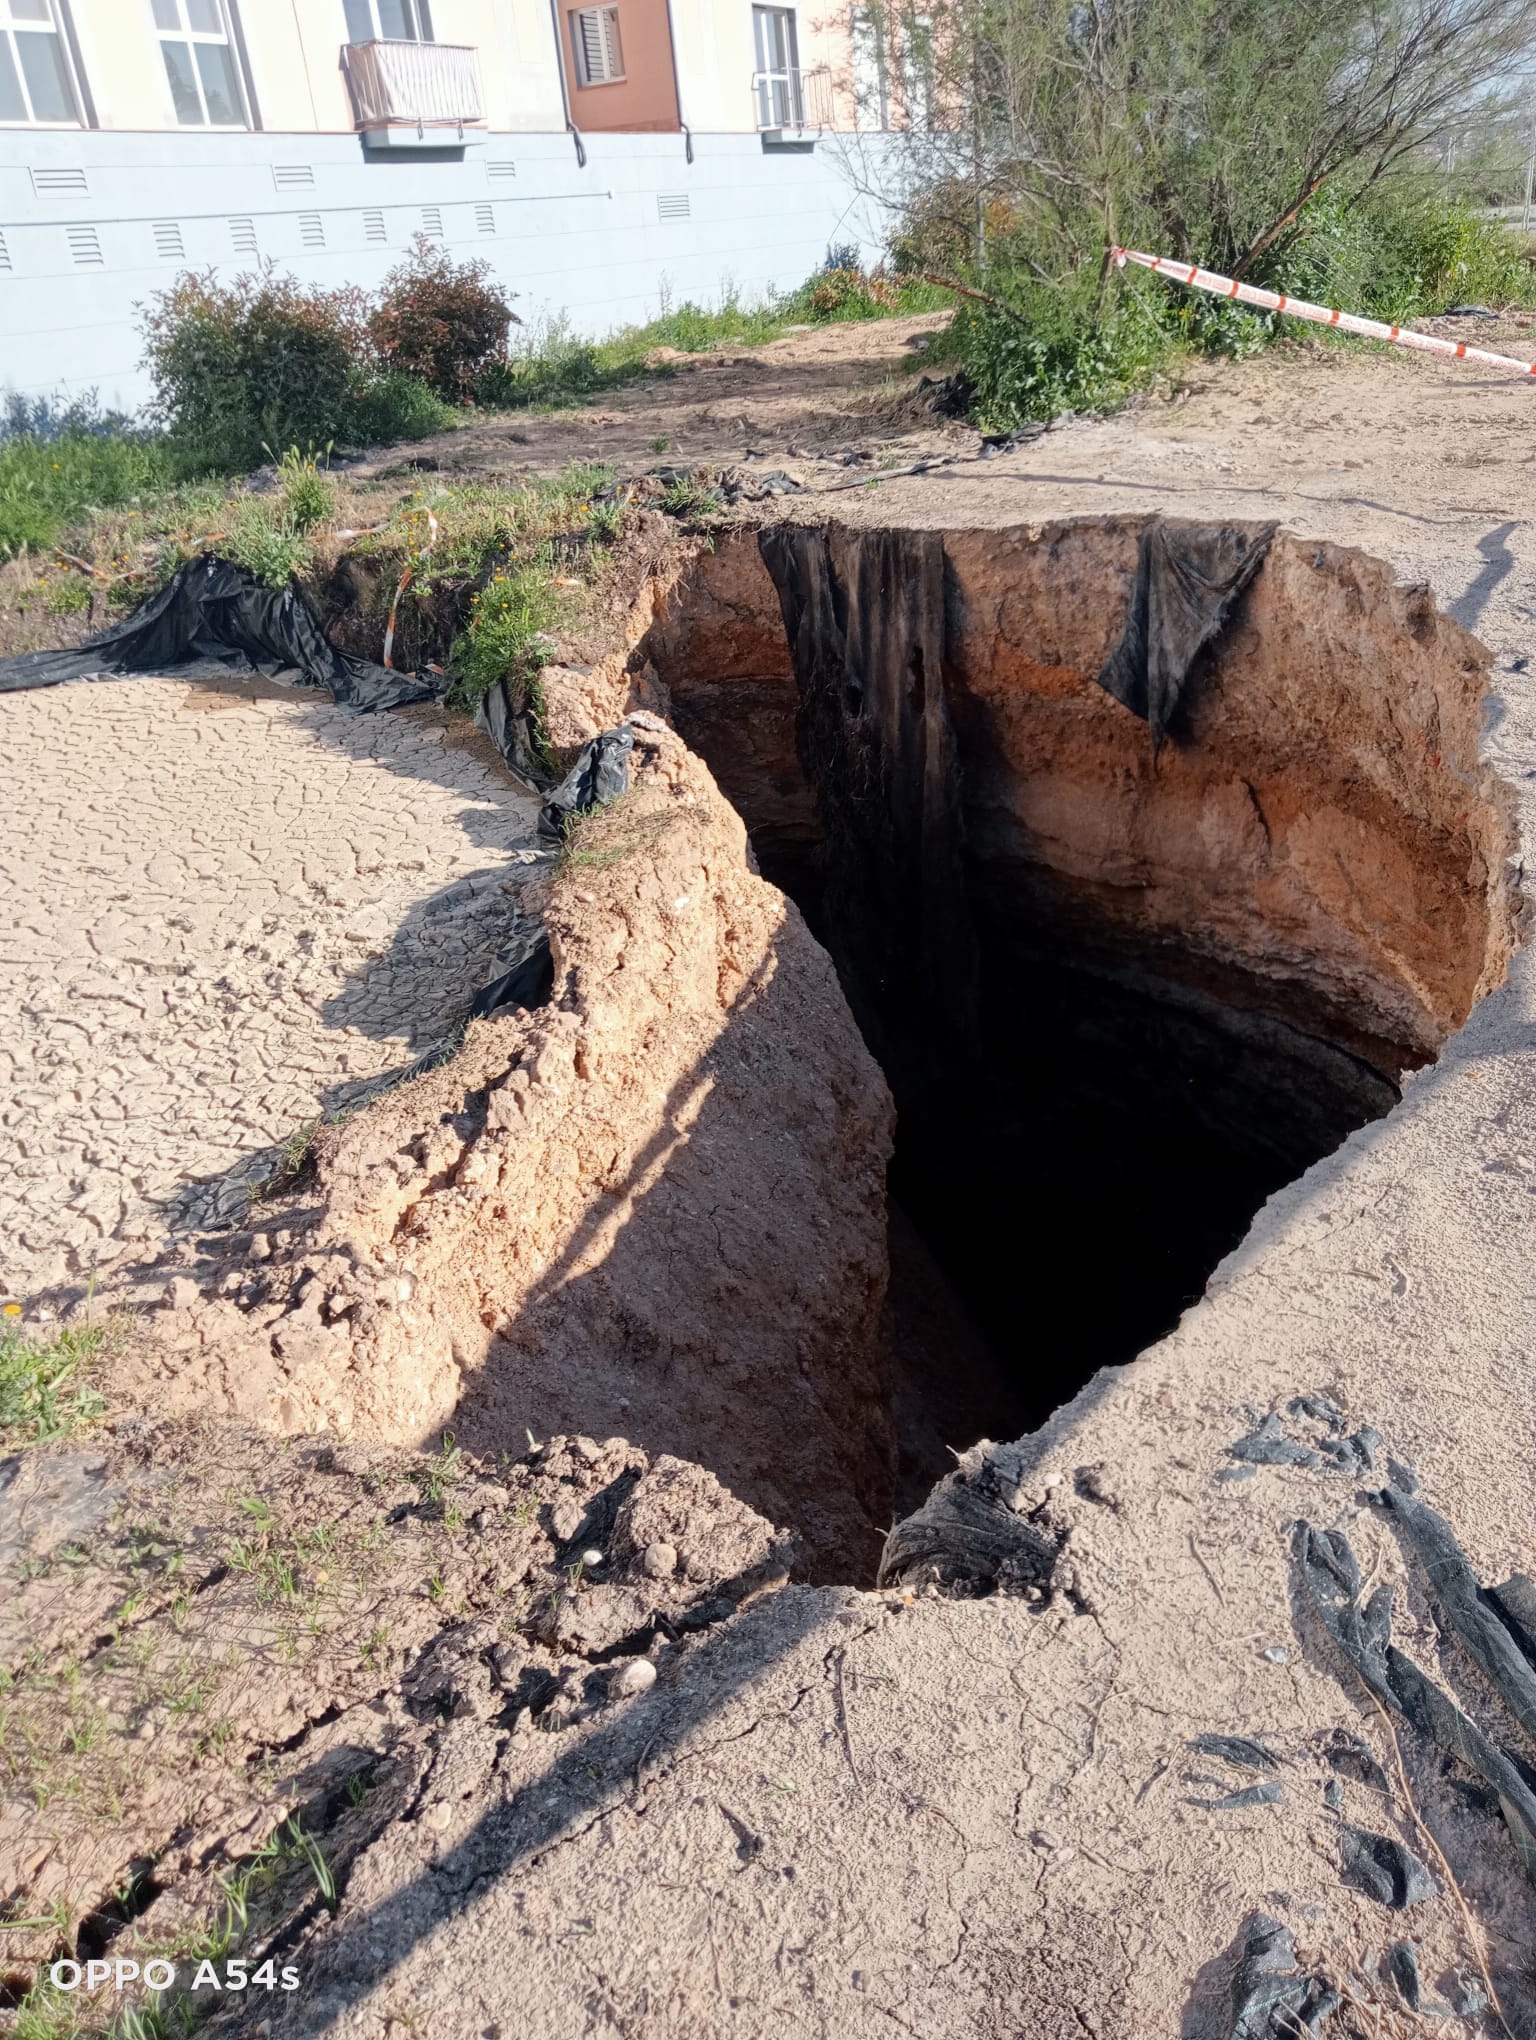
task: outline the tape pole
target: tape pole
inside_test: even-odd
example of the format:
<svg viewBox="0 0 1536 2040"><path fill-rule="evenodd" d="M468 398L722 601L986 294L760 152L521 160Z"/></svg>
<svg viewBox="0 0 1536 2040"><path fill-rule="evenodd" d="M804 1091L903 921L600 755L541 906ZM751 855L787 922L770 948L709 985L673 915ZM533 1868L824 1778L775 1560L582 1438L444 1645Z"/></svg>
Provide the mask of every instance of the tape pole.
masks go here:
<svg viewBox="0 0 1536 2040"><path fill-rule="evenodd" d="M1117 268L1133 262L1177 283L1224 298L1369 338L1452 359L1468 361L1536 377L1536 363L1522 361L1468 345L1365 318L1251 286L1188 263L1116 247L1110 251Z"/></svg>

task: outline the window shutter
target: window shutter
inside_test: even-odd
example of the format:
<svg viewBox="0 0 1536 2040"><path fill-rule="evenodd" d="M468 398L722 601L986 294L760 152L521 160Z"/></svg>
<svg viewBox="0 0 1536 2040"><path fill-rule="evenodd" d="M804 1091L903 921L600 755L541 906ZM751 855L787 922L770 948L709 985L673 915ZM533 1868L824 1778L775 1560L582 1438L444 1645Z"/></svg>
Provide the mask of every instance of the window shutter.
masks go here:
<svg viewBox="0 0 1536 2040"><path fill-rule="evenodd" d="M576 11L570 16L577 46L579 81L583 86L600 82L602 75L603 49L598 10L594 8Z"/></svg>
<svg viewBox="0 0 1536 2040"><path fill-rule="evenodd" d="M602 30L604 70L603 75L607 81L622 78L624 71L622 51L619 34L618 11L613 5L597 10Z"/></svg>

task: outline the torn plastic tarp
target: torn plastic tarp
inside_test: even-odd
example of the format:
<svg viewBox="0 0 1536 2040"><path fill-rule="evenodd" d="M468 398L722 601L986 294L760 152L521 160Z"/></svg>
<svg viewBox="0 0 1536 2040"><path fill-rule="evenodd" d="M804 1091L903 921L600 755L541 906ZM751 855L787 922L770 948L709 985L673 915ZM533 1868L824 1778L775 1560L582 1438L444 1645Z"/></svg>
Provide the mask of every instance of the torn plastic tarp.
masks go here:
<svg viewBox="0 0 1536 2040"><path fill-rule="evenodd" d="M331 645L297 583L274 591L233 561L207 553L184 564L164 587L145 599L124 620L72 649L29 653L0 662L0 691L44 687L71 681L141 674L166 675L253 672L272 678L295 676L300 684L328 688L337 704L359 711L377 711L435 698L441 689L434 677L391 671Z"/></svg>
<svg viewBox="0 0 1536 2040"><path fill-rule="evenodd" d="M1233 606L1262 564L1278 526L1212 526L1152 519L1142 531L1130 606L1121 640L1098 676L1100 684L1134 713L1148 722L1154 751L1159 748L1178 709L1195 657L1221 630Z"/></svg>
<svg viewBox="0 0 1536 2040"><path fill-rule="evenodd" d="M962 1455L955 1470L938 1483L917 1511L897 1523L886 1537L877 1577L879 1586L936 1583L955 1591L979 1594L996 1589L1048 1582L1058 1553L1058 1543L1016 1511L1025 1467L1018 1444L998 1445L983 1441Z"/></svg>
<svg viewBox="0 0 1536 2040"><path fill-rule="evenodd" d="M1389 1486L1382 1492L1381 1501L1423 1563L1437 1605L1471 1657L1489 1679L1526 1733L1536 1740L1536 1674L1498 1606L1482 1588L1448 1524L1428 1505Z"/></svg>
<svg viewBox="0 0 1536 2040"><path fill-rule="evenodd" d="M557 774L548 768L533 708L525 689L514 690L506 678L494 682L479 702L474 723L490 737L514 774L536 789L547 792L556 785Z"/></svg>
<svg viewBox="0 0 1536 2040"><path fill-rule="evenodd" d="M538 834L549 842L562 842L574 817L618 798L629 789L628 760L635 741L633 729L623 726L602 733L584 745L573 767L539 811Z"/></svg>
<svg viewBox="0 0 1536 2040"><path fill-rule="evenodd" d="M1362 1605L1360 1567L1344 1534L1299 1522L1295 1531L1295 1550L1301 1581L1325 1628L1373 1695L1389 1710L1405 1719L1428 1741L1467 1767L1494 1790L1526 1873L1536 1881L1536 1798L1518 1766L1462 1710L1390 1641L1394 1588L1384 1584Z"/></svg>
<svg viewBox="0 0 1536 2040"><path fill-rule="evenodd" d="M1396 1838L1340 1823L1339 1844L1343 1881L1360 1889L1390 1909L1403 1909L1438 1894L1439 1887L1423 1863Z"/></svg>
<svg viewBox="0 0 1536 2040"><path fill-rule="evenodd" d="M1342 2002L1340 1993L1321 1979L1298 1970L1293 1935L1281 1922L1258 1912L1249 1923L1232 1982L1230 2040L1298 2040L1318 2033L1323 2023Z"/></svg>

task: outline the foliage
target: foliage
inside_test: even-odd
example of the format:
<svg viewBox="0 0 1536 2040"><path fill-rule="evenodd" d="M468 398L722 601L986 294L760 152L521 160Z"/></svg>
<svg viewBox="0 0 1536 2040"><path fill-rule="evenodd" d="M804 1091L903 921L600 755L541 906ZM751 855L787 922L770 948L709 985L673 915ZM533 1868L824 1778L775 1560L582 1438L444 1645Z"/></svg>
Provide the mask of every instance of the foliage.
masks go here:
<svg viewBox="0 0 1536 2040"><path fill-rule="evenodd" d="M1106 407L1122 399L1160 366L1170 352L1170 334L1159 318L1160 304L1153 290L1134 283L1100 306L1089 287L1053 290L1026 278L1013 278L1007 308L964 303L953 324L952 346L972 387L974 415L985 430L1009 430L1030 419L1048 419L1064 411Z"/></svg>
<svg viewBox="0 0 1536 2040"><path fill-rule="evenodd" d="M538 670L553 656L555 648L547 633L558 619L558 601L550 578L550 556L542 548L532 559L510 567L497 567L472 599L468 624L454 644L450 663L451 679L447 700L454 705L473 708L496 681L508 677L528 690L535 682Z"/></svg>
<svg viewBox="0 0 1536 2040"><path fill-rule="evenodd" d="M483 261L456 263L442 245L419 233L407 258L387 276L369 322L369 333L380 360L388 370L410 374L447 399L462 402L472 396L478 373L505 357L508 332L515 318L509 298L492 282L489 265Z"/></svg>
<svg viewBox="0 0 1536 2040"><path fill-rule="evenodd" d="M297 447L291 447L278 463L278 477L288 520L296 532L306 533L331 520L335 507L335 492L333 486L321 472L314 456L302 454Z"/></svg>
<svg viewBox="0 0 1536 2040"><path fill-rule="evenodd" d="M285 509L275 507L258 498L245 498L239 503L219 544L220 552L246 567L263 584L281 591L308 564L314 552L309 536L295 527Z"/></svg>
<svg viewBox="0 0 1536 2040"><path fill-rule="evenodd" d="M54 430L54 421L44 418L42 431L35 428L24 411L8 407L6 432L0 439L0 557L53 544L64 529L91 510L114 508L154 494L169 485L172 464L163 443L153 435L111 424L67 419Z"/></svg>
<svg viewBox="0 0 1536 2040"><path fill-rule="evenodd" d="M798 324L879 318L948 308L946 294L917 280L861 271L856 249L838 249L837 258L795 289L751 306L730 290L713 311L687 301L673 307L665 298L658 317L596 342L576 340L564 319L548 320L527 329L505 362L492 364L476 382L477 401L492 407L558 407L585 402L658 366L653 357L662 349L695 354L727 347L764 345Z"/></svg>
<svg viewBox="0 0 1536 2040"><path fill-rule="evenodd" d="M355 386L346 416L347 437L360 446L374 446L424 438L454 427L458 421L457 410L418 378L395 370L381 375L361 377Z"/></svg>
<svg viewBox="0 0 1536 2040"><path fill-rule="evenodd" d="M100 1326L64 1326L50 1336L40 1337L26 1331L17 1319L0 1320L0 1438L10 1443L34 1443L60 1437L82 1428L101 1414L105 1403L86 1378L91 1364L105 1344L106 1334Z"/></svg>
<svg viewBox="0 0 1536 2040"><path fill-rule="evenodd" d="M167 291L155 295L143 316L147 359L161 418L171 426L188 467L228 472L256 465L267 445L311 447L340 436L367 347L362 296L357 290L308 288L268 267L221 285L213 271L183 274Z"/></svg>

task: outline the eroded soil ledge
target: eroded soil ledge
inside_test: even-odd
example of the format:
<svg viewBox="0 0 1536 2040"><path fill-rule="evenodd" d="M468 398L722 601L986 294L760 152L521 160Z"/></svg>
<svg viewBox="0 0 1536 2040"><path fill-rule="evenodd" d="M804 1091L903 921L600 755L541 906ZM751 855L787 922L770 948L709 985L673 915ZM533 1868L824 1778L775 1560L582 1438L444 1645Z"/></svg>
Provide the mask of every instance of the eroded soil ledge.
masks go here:
<svg viewBox="0 0 1536 2040"><path fill-rule="evenodd" d="M1225 1157L1201 1252L1246 1228L1257 1200L1387 1107L1504 972L1514 933L1503 803L1477 752L1487 661L1479 645L1371 559L1281 536L1163 755L1092 679L1124 620L1139 519L943 536L943 681L964 787L966 897L979 949L977 1074L1022 1048L1011 1094L917 1085L902 1004L877 982L850 987L923 1136L898 1187L917 1213L887 1305L891 1095L806 915L833 928L838 871L772 581L747 532L653 575L620 658L553 685L565 742L642 705L632 793L581 828L542 901L556 968L549 1006L472 1024L460 1054L327 1132L310 1183L264 1228L201 1244L165 1297L142 1389L161 1412L233 1413L258 1429L163 1508L150 1491L180 1447L146 1426L61 1481L127 1496L139 1527L204 1555L200 1592L258 1634L268 1608L341 1594L337 1673L278 1679L220 1700L233 1731L184 1737L176 1687L130 1704L166 1742L143 1830L26 1825L24 1891L108 1894L131 1850L158 1862L141 1911L92 1932L152 1938L161 1885L186 1915L213 1897L210 1873L291 1806L326 1828L345 1871L337 1916L281 1888L267 1944L304 1952L314 1984L293 2025L373 2033L424 1961L455 1964L465 2032L516 2007L529 2034L612 2031L874 2033L886 1974L922 2030L1137 2037L1189 2004L1187 2033L1215 2034L1242 1913L1261 1890L1338 1962L1398 1930L1337 1890L1328 1737L1380 1733L1287 1620L1285 1531L1297 1512L1360 1514L1352 1489L1283 1467L1228 1486L1230 1441L1298 1389L1351 1400L1342 1362L1279 1348L1215 1380L1186 1397L1181 1370L1210 1362L1208 1305L1136 1368L1100 1380L1009 1461L1009 1502L1053 1557L1028 1592L960 1609L911 1594L776 1592L793 1563L811 1580L869 1580L901 1469L931 1464L1018 1390L1064 1402L1136 1322L1070 1277L1061 1307L1088 1328L1069 1362L1030 1346L1047 1288L1028 1286L1011 1357L920 1191L931 1170L948 1198L940 1100L967 1173L990 1123L1007 1157L981 1191L1068 1153L1074 1128L1119 1124L1154 1068L1174 1081L1129 1123L1125 1179L1099 1173L1098 1291L1127 1287L1125 1241L1161 1215L1135 1200L1182 1142L1185 1184ZM1524 1914L1496 1813L1466 1805L1409 1754L1414 1784L1506 1961ZM1186 1734L1232 1727L1277 1739L1291 1811L1191 1815ZM48 1634L109 1676L124 1626L114 1573L69 1615L52 1578ZM220 1763L228 1746L250 1767L255 1813L221 1775L184 1835L169 1828L175 1765ZM846 1905L878 1859L891 1913L823 1959L805 1922ZM669 1982L659 1949L719 1923L715 2000ZM227 1556L242 1484L280 1498L245 1588ZM1413 1922L1426 1975L1466 1965L1465 1924L1439 1899ZM1301 1260L1332 1256L1332 1209L1279 1199ZM181 1663L186 1613L168 1581L135 1631ZM1382 1409L1376 1378L1351 1422L1394 1421L1424 1453L1434 1412ZM475 1975L487 1936L527 1953L515 1985ZM1047 1165L1035 1206L1009 1206L1016 1276L1032 1212L1058 1201ZM299 1521L336 1515L343 1561L297 1539ZM1379 1825L1411 1815L1351 1786L1350 1816ZM403 1457L447 1428L472 1459ZM856 588L858 544L833 528L827 542ZM1368 1566L1391 1561L1374 1524L1356 1523ZM1428 1657L1434 1630L1418 1597L1404 1617ZM839 1868L795 1878L835 1831ZM293 1455L258 1433L327 1431ZM820 2000L817 1960L853 1976ZM563 1734L545 1762L533 1722Z"/></svg>

